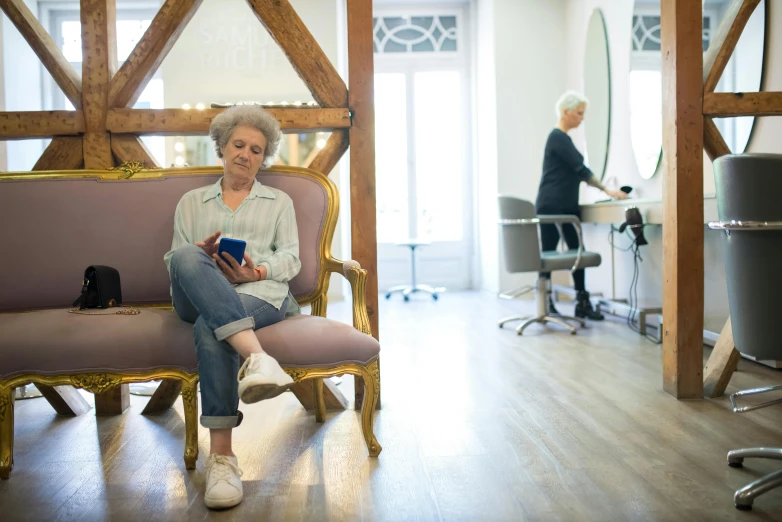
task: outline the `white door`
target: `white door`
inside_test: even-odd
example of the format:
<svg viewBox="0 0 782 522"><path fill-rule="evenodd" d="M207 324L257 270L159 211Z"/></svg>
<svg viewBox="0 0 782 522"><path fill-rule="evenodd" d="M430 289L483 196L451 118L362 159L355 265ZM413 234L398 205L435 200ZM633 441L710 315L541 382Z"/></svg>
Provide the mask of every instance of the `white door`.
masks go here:
<svg viewBox="0 0 782 522"><path fill-rule="evenodd" d="M375 81L378 262L379 285L381 290L410 282L410 249L396 244L410 240L432 241L430 245L416 250L418 282L453 290L470 288L471 231L470 156L469 108L470 100L466 34L463 11L417 8L416 13L377 11L375 22Z"/></svg>

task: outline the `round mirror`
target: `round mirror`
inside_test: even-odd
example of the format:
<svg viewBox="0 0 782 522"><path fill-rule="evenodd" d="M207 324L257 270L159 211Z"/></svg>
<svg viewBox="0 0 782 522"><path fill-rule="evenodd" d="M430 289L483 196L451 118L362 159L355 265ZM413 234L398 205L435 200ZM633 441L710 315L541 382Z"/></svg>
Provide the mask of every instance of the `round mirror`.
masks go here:
<svg viewBox="0 0 782 522"><path fill-rule="evenodd" d="M630 73L630 117L632 146L639 173L645 180L651 178L658 169L662 153L662 97L660 21L660 0L636 0L632 20L632 43ZM716 89L722 92L755 92L760 90L764 59L765 21L766 1L761 0L746 27ZM714 119L732 153L740 153L744 151L749 140L754 122L754 117ZM703 48L705 53L730 4L730 0L703 0Z"/></svg>
<svg viewBox="0 0 782 522"><path fill-rule="evenodd" d="M601 9L595 9L590 18L587 30L584 61L584 94L589 101L588 116L585 120L586 153L586 161L593 173L601 179L605 174L609 144L611 109L611 91L610 66L607 33L603 15Z"/></svg>

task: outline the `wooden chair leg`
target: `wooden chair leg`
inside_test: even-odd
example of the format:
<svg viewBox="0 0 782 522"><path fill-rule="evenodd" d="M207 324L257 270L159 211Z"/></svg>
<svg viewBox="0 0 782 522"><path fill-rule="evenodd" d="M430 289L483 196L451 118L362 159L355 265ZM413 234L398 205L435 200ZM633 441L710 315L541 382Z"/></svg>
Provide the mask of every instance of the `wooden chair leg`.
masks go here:
<svg viewBox="0 0 782 522"><path fill-rule="evenodd" d="M313 379L313 395L316 421L322 423L326 421L326 405L324 395L324 383L323 378Z"/></svg>
<svg viewBox="0 0 782 522"><path fill-rule="evenodd" d="M14 423L14 403L13 388L7 387L0 387L0 479L9 479L13 466Z"/></svg>
<svg viewBox="0 0 782 522"><path fill-rule="evenodd" d="M181 394L183 399L184 412L185 416L186 442L185 446L184 459L186 465L186 469L191 470L195 469L198 456L198 409L197 380L191 382L183 381Z"/></svg>
<svg viewBox="0 0 782 522"><path fill-rule="evenodd" d="M380 382L379 361L375 360L361 370L364 383L364 397L361 414L362 416L362 430L369 453L370 457L377 457L382 450L382 446L378 442L374 433L374 419L377 402L379 398Z"/></svg>

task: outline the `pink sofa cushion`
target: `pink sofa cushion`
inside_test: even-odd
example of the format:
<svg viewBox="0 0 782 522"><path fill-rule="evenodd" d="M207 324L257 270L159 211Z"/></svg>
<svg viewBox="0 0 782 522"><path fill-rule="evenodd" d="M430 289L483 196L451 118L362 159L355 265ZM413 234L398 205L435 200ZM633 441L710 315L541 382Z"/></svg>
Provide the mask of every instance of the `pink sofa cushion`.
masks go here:
<svg viewBox="0 0 782 522"><path fill-rule="evenodd" d="M43 374L70 374L84 372L126 372L170 368L193 372L197 370L192 325L180 320L173 310L143 309L141 315L94 317L72 314L63 309L33 312L0 314L0 379L26 373ZM328 319L306 315L298 315L256 332L264 348L283 365L301 367L333 367L346 363L366 364L379 355L379 344L374 338L360 332L349 325Z"/></svg>
<svg viewBox="0 0 782 522"><path fill-rule="evenodd" d="M220 175L184 175L164 178L112 181L74 178L64 179L11 180L0 182L0 222L9 224L9 233L5 238L6 261L0 271L0 311L16 311L67 306L78 296L85 267L96 264L111 266L119 270L124 301L131 303L170 302L170 280L162 257L171 247L175 208L181 196L190 190L215 183ZM299 234L301 271L290 283L292 293L299 299L316 290L321 267L320 260L321 240L328 208L328 195L321 184L305 176L281 172L266 172L258 177L258 181L287 193L293 200Z"/></svg>

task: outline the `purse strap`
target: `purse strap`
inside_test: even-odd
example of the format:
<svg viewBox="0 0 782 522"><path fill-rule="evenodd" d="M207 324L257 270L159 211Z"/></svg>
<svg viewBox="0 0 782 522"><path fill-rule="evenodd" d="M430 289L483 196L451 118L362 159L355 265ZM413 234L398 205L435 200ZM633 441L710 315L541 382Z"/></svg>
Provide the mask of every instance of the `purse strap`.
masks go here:
<svg viewBox="0 0 782 522"><path fill-rule="evenodd" d="M73 309L69 310L69 313L77 314L82 315L138 315L142 312L140 310L131 306L120 306L116 308L122 308L122 310L118 310L111 312L88 312L84 310L78 309Z"/></svg>

